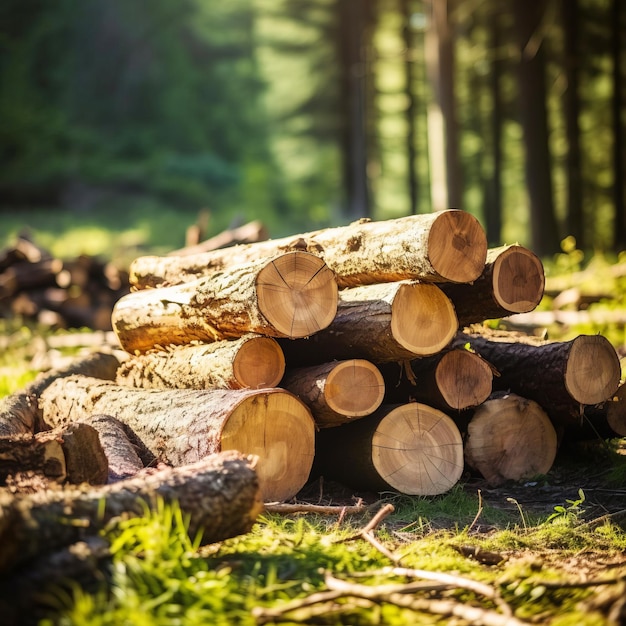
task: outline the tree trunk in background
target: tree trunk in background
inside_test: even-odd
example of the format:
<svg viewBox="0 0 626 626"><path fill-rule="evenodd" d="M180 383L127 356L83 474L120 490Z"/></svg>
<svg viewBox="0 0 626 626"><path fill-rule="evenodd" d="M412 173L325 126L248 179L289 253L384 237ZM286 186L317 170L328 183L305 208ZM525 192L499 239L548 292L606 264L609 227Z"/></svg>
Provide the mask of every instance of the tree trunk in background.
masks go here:
<svg viewBox="0 0 626 626"><path fill-rule="evenodd" d="M426 63L433 94L432 102L428 109L428 137L431 172L431 188L433 209L460 208L462 204L462 191L454 85L454 47L453 34L449 19L451 0L431 0L431 23L426 33L425 40Z"/></svg>
<svg viewBox="0 0 626 626"><path fill-rule="evenodd" d="M579 121L580 110L579 83L580 58L579 15L578 0L562 0L561 7L564 36L565 57L564 61L567 81L567 88L564 95L564 111L568 149L566 155L567 185L567 234L575 237L579 248L584 249L589 243L585 238L581 168L580 134Z"/></svg>
<svg viewBox="0 0 626 626"><path fill-rule="evenodd" d="M518 71L520 116L524 136L526 180L530 205L530 216L533 251L541 257L553 254L559 251L559 236L555 214L551 173L551 162L548 139L548 124L546 103L547 97L545 70L546 61L540 28L546 5L546 0L538 0L530 3L525 0L516 0L513 4L520 58Z"/></svg>

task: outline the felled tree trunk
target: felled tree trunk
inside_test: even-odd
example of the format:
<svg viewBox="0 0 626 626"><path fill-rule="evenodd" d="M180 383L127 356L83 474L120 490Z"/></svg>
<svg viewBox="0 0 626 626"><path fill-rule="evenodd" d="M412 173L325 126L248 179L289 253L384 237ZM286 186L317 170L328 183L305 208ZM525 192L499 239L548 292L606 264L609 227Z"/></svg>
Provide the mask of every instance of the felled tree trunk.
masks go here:
<svg viewBox="0 0 626 626"><path fill-rule="evenodd" d="M459 481L463 470L463 446L460 432L452 420L442 412L419 403L410 403L396 406L383 405L374 414L336 428L322 430L318 433L315 471L325 477L345 484L354 488L372 491L394 490L409 495L437 495L447 491Z"/></svg>
<svg viewBox="0 0 626 626"><path fill-rule="evenodd" d="M309 407L317 425L321 428L337 426L372 413L379 407L383 400L385 385L379 369L369 361L361 359L352 359L302 368L293 368L281 385L296 395Z"/></svg>
<svg viewBox="0 0 626 626"><path fill-rule="evenodd" d="M0 401L0 436L8 436L33 433L45 429L38 404L38 399L40 395L54 380L74 374L80 374L105 380L114 380L120 363L116 356L112 354L97 352L77 360L66 367L48 372L41 375L22 390L6 397Z"/></svg>
<svg viewBox="0 0 626 626"><path fill-rule="evenodd" d="M250 388L255 389L275 387L282 379L285 369L285 358L282 350L276 339L249 334L237 339L220 341L208 344L193 344L178 346L165 350L155 350L128 359L118 368L117 383L139 388L165 389L172 388L209 389L213 388L232 389Z"/></svg>
<svg viewBox="0 0 626 626"><path fill-rule="evenodd" d="M314 423L308 408L292 394L282 389L250 390L153 390L135 389L84 377L76 376L55 381L40 397L44 420L51 424L62 424L71 414L75 418L103 414L112 415L131 428L158 459L175 466L186 465L215 452L234 449L260 457L257 469L263 497L267 500L285 500L294 496L306 482L312 464L314 451Z"/></svg>
<svg viewBox="0 0 626 626"><path fill-rule="evenodd" d="M228 268L218 274L176 286L132 292L118 300L112 314L113 328L123 348L130 353L143 352L161 346L188 344L195 340L206 342L237 338L251 332L274 337L306 337L327 326L335 316L337 304L337 286L333 274L319 257L303 252L290 252L271 259L261 259L246 265Z"/></svg>
<svg viewBox="0 0 626 626"><path fill-rule="evenodd" d="M328 327L305 340L280 342L289 367L324 363L334 359L364 358L376 363L408 359L437 353L449 343L458 330L458 322L451 302L437 285L410 281L401 281L345 289L340 292L337 313L333 321Z"/></svg>
<svg viewBox="0 0 626 626"><path fill-rule="evenodd" d="M510 245L488 250L485 267L480 277L470 284L442 284L441 287L454 304L461 328L476 323L481 323L485 320L505 317L515 313L524 313L535 309L543 297L545 282L544 270L541 260L529 250L519 245Z"/></svg>
<svg viewBox="0 0 626 626"><path fill-rule="evenodd" d="M487 248L486 236L479 222L471 214L458 210L450 210L374 222L361 220L344 227L331 228L289 237L183 257L141 257L133 261L130 268L130 284L140 289L162 285L171 285L195 279L204 274L208 275L229 267L293 250L304 250L321 256L336 275L339 286L343 288L366 284L412 279L435 281L471 282L477 278L483 270Z"/></svg>
<svg viewBox="0 0 626 626"><path fill-rule="evenodd" d="M477 409L469 423L467 437L465 443L465 458L467 465L478 471L490 485L497 486L509 480L516 481L547 473L553 465L557 451L557 435L549 417L538 403L514 394L496 394Z"/></svg>
<svg viewBox="0 0 626 626"><path fill-rule="evenodd" d="M183 513L189 516L189 534L194 537L201 530L203 543L217 542L249 531L261 509L257 478L251 461L235 451L206 457L194 464L160 471L150 475L88 490L71 489L55 490L19 497L2 494L0 504L0 573L43 552L50 551L97 533L104 528L111 519L123 515L138 516L144 514L146 504L152 509L157 508L159 499L169 503L178 502Z"/></svg>

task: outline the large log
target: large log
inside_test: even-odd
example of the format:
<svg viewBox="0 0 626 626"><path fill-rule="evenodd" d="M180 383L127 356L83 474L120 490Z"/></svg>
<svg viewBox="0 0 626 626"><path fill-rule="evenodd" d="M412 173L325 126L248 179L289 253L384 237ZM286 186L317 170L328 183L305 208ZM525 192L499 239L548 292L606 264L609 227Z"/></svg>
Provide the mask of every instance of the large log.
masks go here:
<svg viewBox="0 0 626 626"><path fill-rule="evenodd" d="M461 334L454 341L462 344L469 343L472 349L483 357L496 368L498 375L494 377L493 385L496 390L511 391L521 396L535 401L543 407L557 426L566 428L569 424L581 422L581 405L593 405L603 402L612 397L619 385L621 370L618 356L614 348L606 338L600 335L580 335L573 340L560 342L546 342L536 345L495 340L474 334Z"/></svg>
<svg viewBox="0 0 626 626"><path fill-rule="evenodd" d="M0 436L8 436L32 433L45 429L38 403L39 396L54 380L74 374L81 374L92 377L109 380L114 380L120 363L119 359L113 354L101 352L96 352L77 359L65 367L40 374L37 379L27 385L24 389L6 397L0 401Z"/></svg>
<svg viewBox="0 0 626 626"><path fill-rule="evenodd" d="M137 516L144 514L146 505L155 510L160 500L169 503L177 502L184 514L189 516L189 532L192 537L202 531L202 543L216 542L248 532L262 509L256 475L251 460L232 451L207 457L193 464L178 468L170 468L139 478L131 479L89 490L79 489L56 490L19 497L13 497L6 493L0 494L0 572L4 572L44 552L53 550L99 532L113 519L122 515Z"/></svg>
<svg viewBox="0 0 626 626"><path fill-rule="evenodd" d="M454 304L460 326L464 327L474 323L480 323L487 319L494 319L531 311L536 308L543 296L545 281L544 269L541 260L531 251L519 245L509 245L488 250L485 267L480 277L471 284L442 284L441 287Z"/></svg>
<svg viewBox="0 0 626 626"><path fill-rule="evenodd" d="M378 368L372 363L363 359L351 359L334 362L314 366L292 369L283 381L282 386L303 400L310 409L317 425L321 428L338 426L374 412L382 404L385 388L384 381Z"/></svg>
<svg viewBox="0 0 626 626"><path fill-rule="evenodd" d="M234 449L259 457L257 471L263 495L266 500L286 500L294 496L307 481L314 457L314 422L308 407L292 394L280 388L259 390L150 390L129 388L86 377L75 376L55 381L40 397L44 420L51 424L63 424L69 415L85 417L101 414L111 415L130 427L158 459L174 466L186 465L215 452Z"/></svg>
<svg viewBox="0 0 626 626"><path fill-rule="evenodd" d="M157 346L188 344L194 340L205 342L236 338L251 332L269 336L295 338L308 336L327 326L335 316L337 304L337 285L333 275L322 259L306 252L290 252L271 259L262 259L248 264L225 269L218 274L176 286L132 292L118 300L112 312L112 324L122 347L130 353L147 351Z"/></svg>
<svg viewBox="0 0 626 626"><path fill-rule="evenodd" d="M259 335L249 334L237 339L220 341L208 344L191 344L180 346L174 346L166 350L153 350L144 354L132 357L123 362L117 372L117 382L131 387L160 389L175 388L208 389L212 388L233 389L250 388L255 389L276 387L282 379L285 369L285 359L282 349L275 339Z"/></svg>
<svg viewBox="0 0 626 626"><path fill-rule="evenodd" d="M465 444L465 459L468 466L478 471L490 485L497 486L509 480L517 481L548 473L554 462L557 451L557 435L549 417L538 403L515 394L495 395L480 406L475 412L468 425L468 432Z"/></svg>
<svg viewBox="0 0 626 626"><path fill-rule="evenodd" d="M314 472L357 489L379 491L392 490L411 495L436 495L446 492L458 482L463 470L463 446L460 432L452 420L442 412L419 403L410 403L396 406L384 405L371 415L340 427L318 431Z"/></svg>
<svg viewBox="0 0 626 626"><path fill-rule="evenodd" d="M487 245L485 233L477 220L470 214L459 210L452 209L435 213L415 215L382 221L359 220L347 226L332 228L185 257L138 257L130 266L130 284L138 289L180 283L236 265L291 250L303 250L320 255L335 274L341 288L374 283L413 279L435 281L472 282L482 273L486 257Z"/></svg>
<svg viewBox="0 0 626 626"><path fill-rule="evenodd" d="M292 341L280 341L288 367L318 364L335 359L363 358L378 363L408 359L435 354L448 345L458 330L458 324L453 305L437 284L409 281L400 281L352 288L340 291L337 313L333 321L327 328L304 340Z"/></svg>

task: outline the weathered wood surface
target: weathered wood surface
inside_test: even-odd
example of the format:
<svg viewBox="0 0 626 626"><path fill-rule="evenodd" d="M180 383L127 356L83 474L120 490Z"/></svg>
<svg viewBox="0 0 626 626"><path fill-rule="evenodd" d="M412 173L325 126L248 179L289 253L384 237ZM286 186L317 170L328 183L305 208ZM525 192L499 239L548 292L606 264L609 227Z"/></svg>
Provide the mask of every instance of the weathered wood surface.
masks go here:
<svg viewBox="0 0 626 626"><path fill-rule="evenodd" d="M135 291L121 298L112 311L112 325L122 347L130 353L145 352L158 346L188 344L195 340L208 343L220 340L237 338L251 332L273 337L305 337L325 328L335 316L337 305L337 286L333 274L320 258L305 252L291 252L269 259L264 258L248 264L228 268L217 274L187 283L164 288Z"/></svg>
<svg viewBox="0 0 626 626"><path fill-rule="evenodd" d="M195 280L199 276L223 270L228 267L268 257L291 250L304 250L321 256L336 275L339 286L343 288L366 284L412 279L435 281L472 282L482 273L486 257L487 245L485 233L476 218L464 211L450 210L380 221L359 220L347 226L331 228L273 240L183 257L138 257L130 266L130 284L140 289Z"/></svg>
<svg viewBox="0 0 626 626"><path fill-rule="evenodd" d="M153 509L160 498L167 503L178 502L183 513L189 516L189 532L192 537L201 531L203 543L217 542L249 531L262 508L257 477L251 459L233 451L206 457L196 463L182 467L165 469L153 474L91 489L66 489L41 492L27 496L15 496L0 492L0 573L5 573L11 568L40 554L75 542L87 536L97 534L111 519L124 515L138 516L144 513L146 504Z"/></svg>
<svg viewBox="0 0 626 626"><path fill-rule="evenodd" d="M314 449L314 422L308 407L292 394L280 388L260 390L151 390L130 388L82 376L73 376L55 381L40 398L44 421L52 425L62 424L67 420L103 414L112 415L132 429L157 459L175 466L187 465L215 452L234 449L259 457L257 472L265 500L285 500L294 496L306 482L313 461Z"/></svg>

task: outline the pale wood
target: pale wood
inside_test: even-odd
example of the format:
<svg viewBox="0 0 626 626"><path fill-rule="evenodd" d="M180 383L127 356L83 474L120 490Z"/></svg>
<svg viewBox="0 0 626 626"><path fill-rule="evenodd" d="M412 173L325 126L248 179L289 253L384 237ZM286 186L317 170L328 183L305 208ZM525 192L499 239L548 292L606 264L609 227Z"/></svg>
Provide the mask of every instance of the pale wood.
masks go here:
<svg viewBox="0 0 626 626"><path fill-rule="evenodd" d="M465 326L485 320L504 317L514 314L529 312L536 308L543 296L545 284L545 276L542 261L531 251L517 244L499 247L488 250L484 269L480 277L470 284L442 284L441 287L454 303L460 326Z"/></svg>
<svg viewBox="0 0 626 626"><path fill-rule="evenodd" d="M317 425L321 428L337 426L372 413L382 404L385 388L383 377L378 368L372 363L363 359L350 359L342 361L326 363L321 365L292 369L283 381L282 386L296 395L309 407Z"/></svg>
<svg viewBox="0 0 626 626"><path fill-rule="evenodd" d="M256 389L276 387L282 379L285 369L285 359L282 349L275 339L258 335L248 334L238 339L224 340L208 344L191 344L171 347L165 350L153 350L141 355L131 357L123 362L117 372L117 383L139 388L165 389L170 388L208 389L213 388L234 389L249 388Z"/></svg>
<svg viewBox="0 0 626 626"><path fill-rule="evenodd" d="M112 313L112 324L121 346L130 353L146 351L158 346L187 344L195 340L207 342L236 338L251 332L274 337L305 337L325 328L335 316L337 304L337 285L333 275L322 259L306 252L290 252L271 259L264 259L227 269L218 274L175 286L131 292L117 301Z"/></svg>
<svg viewBox="0 0 626 626"><path fill-rule="evenodd" d="M170 468L138 478L131 478L114 484L88 489L69 489L45 491L27 496L15 497L5 493L0 494L0 572L6 572L11 568L32 558L98 533L114 518L122 516L138 516L145 513L145 506L155 510L161 501L168 503L178 503L184 515L189 516L189 535L194 538L201 531L203 543L213 543L248 532L262 510L257 479L252 460L234 451L212 455L193 464L178 468Z"/></svg>
<svg viewBox="0 0 626 626"><path fill-rule="evenodd" d="M483 270L487 249L486 236L477 219L467 212L451 209L449 210L378 221L360 220L349 225L320 230L269 241L245 245L184 257L164 257L146 256L135 259L130 268L130 284L139 289L178 283L196 279L200 275L213 273L232 266L291 250L304 250L321 256L336 275L339 286L343 288L366 284L412 279L419 279L437 282L443 281L468 282L475 280Z"/></svg>
<svg viewBox="0 0 626 626"><path fill-rule="evenodd" d="M452 303L437 285L412 281L400 281L352 288L340 291L337 313L331 324L308 339L293 342L281 341L288 367L295 365L319 364L334 359L364 358L376 363L407 359L435 354L448 345L458 330L458 323Z"/></svg>
<svg viewBox="0 0 626 626"><path fill-rule="evenodd" d="M497 486L509 480L517 481L531 478L547 473L553 465L557 451L557 435L549 417L538 403L515 394L504 394L488 400L476 410L468 426L468 433L465 443L465 458L467 465L478 471L490 485Z"/></svg>
<svg viewBox="0 0 626 626"><path fill-rule="evenodd" d="M411 495L436 495L446 492L457 483L463 472L463 446L460 432L454 422L441 411L420 403L408 403L400 405L384 405L371 415L337 428L320 430L317 437L316 471L326 477L359 489L382 491L389 489Z"/></svg>
<svg viewBox="0 0 626 626"><path fill-rule="evenodd" d="M112 415L132 429L157 459L175 466L188 464L214 452L236 449L245 454L253 454L259 457L257 472L265 500L287 500L295 495L307 482L314 455L314 421L307 406L288 391L277 388L261 390L151 390L131 388L80 376L56 380L40 397L44 418L49 424L62 424L69 415L84 417L101 414Z"/></svg>

